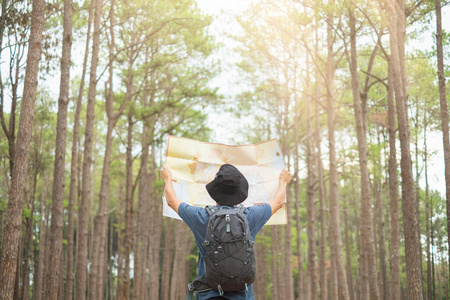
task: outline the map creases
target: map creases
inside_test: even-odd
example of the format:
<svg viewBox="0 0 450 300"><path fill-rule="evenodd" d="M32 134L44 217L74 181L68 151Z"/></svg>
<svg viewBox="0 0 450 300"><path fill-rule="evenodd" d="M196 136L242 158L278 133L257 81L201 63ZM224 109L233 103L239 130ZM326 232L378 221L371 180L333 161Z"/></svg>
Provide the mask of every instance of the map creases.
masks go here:
<svg viewBox="0 0 450 300"><path fill-rule="evenodd" d="M173 185L178 199L191 205L203 207L210 205L216 205L215 201L210 197L205 188L206 184L212 180L222 164L231 164L235 166L242 172L249 182L249 197L242 203L246 207L263 204L273 199L278 187L278 178L281 171L285 166L282 153L276 140L271 140L257 144L238 146L203 142L190 139L169 136L166 158L166 164L172 172L174 181ZM271 217L267 224L271 225L280 224L286 224L286 211L284 207ZM163 195L163 215L174 218L180 219L178 215L169 207Z"/></svg>

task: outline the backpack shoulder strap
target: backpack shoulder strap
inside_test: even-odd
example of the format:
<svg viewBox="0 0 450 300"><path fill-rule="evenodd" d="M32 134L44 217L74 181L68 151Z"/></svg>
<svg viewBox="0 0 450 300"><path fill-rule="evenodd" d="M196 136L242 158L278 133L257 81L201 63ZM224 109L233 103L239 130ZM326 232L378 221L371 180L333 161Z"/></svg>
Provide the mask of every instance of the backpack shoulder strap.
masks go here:
<svg viewBox="0 0 450 300"><path fill-rule="evenodd" d="M206 206L205 208L208 214L208 216L212 216L211 215L218 210L217 207L218 206Z"/></svg>
<svg viewBox="0 0 450 300"><path fill-rule="evenodd" d="M240 213L244 214L244 213L246 209L246 207L244 207L241 203L240 205L236 207L239 211Z"/></svg>

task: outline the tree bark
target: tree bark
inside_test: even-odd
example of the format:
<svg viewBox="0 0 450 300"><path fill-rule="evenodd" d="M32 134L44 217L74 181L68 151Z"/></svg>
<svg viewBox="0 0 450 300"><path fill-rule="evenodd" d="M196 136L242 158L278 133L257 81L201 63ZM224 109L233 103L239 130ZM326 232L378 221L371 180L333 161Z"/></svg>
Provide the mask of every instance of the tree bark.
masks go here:
<svg viewBox="0 0 450 300"><path fill-rule="evenodd" d="M266 254L268 253L268 248L264 242L256 242L254 248L256 259L256 278L253 284L254 295L255 299L267 300L268 292L269 294L268 283L267 285L269 279L267 275L267 271L268 267L266 262L267 260ZM263 227L258 235L260 236L264 236L265 228Z"/></svg>
<svg viewBox="0 0 450 300"><path fill-rule="evenodd" d="M433 224L431 221L431 245L433 250L431 254L432 264L432 278L433 284L432 282L433 295L433 299L437 298L436 297L436 286L435 273L436 275L435 268L435 256L434 249L435 244L434 243ZM433 215L433 207L431 204L431 215ZM431 203L432 205L432 202Z"/></svg>
<svg viewBox="0 0 450 300"><path fill-rule="evenodd" d="M304 280L303 275L303 263L301 245L301 235L300 212L300 197L299 192L300 186L299 173L299 156L298 151L299 145L298 126L298 122L299 116L298 114L299 108L296 108L296 112L294 124L295 140L294 151L294 180L293 184L294 188L295 208L296 224L297 237L296 238L297 245L296 249L297 251L297 266L298 270L297 285L298 286L297 291L299 297L302 297L304 294L303 284Z"/></svg>
<svg viewBox="0 0 450 300"><path fill-rule="evenodd" d="M411 160L409 131L406 106L406 96L405 92L406 88L405 76L402 59L402 49L404 52L404 40L398 38L398 35L404 30L403 25L398 26L397 22L404 23L400 20L404 17L404 5L400 5L393 0L387 1L388 7L388 11L391 52L391 58L393 65L393 73L398 123L401 151L402 200L403 222L405 242L405 249L407 284L406 294L409 300L423 299L421 269L420 238L418 234L418 223L415 204L414 189L414 182L412 174L412 164ZM401 15L396 20L397 14ZM397 7L401 12L396 11Z"/></svg>
<svg viewBox="0 0 450 300"><path fill-rule="evenodd" d="M181 266L184 262L184 258L182 254L184 245L184 236L187 234L182 230L186 225L182 222L175 220L174 223L174 229L173 233L168 233L174 236L174 244L175 252L173 260L174 262L171 267L171 271L170 288L169 286L170 294L169 292L170 298L168 299L177 299L176 294L178 289L180 289L180 284L179 277L180 273L182 274L181 270Z"/></svg>
<svg viewBox="0 0 450 300"><path fill-rule="evenodd" d="M174 220L170 219L167 219L166 226L165 239L164 254L162 272L162 300L170 300L169 295L170 297L170 288L171 284L170 280L174 253L173 252L173 248L174 242L173 235L174 229L173 231L174 223L173 225Z"/></svg>
<svg viewBox="0 0 450 300"><path fill-rule="evenodd" d="M367 255L368 278L370 291L370 298L373 300L380 299L380 293L378 287L377 270L377 266L375 248L374 233L371 208L370 185L369 172L367 163L368 162L366 128L361 104L360 87L357 71L356 32L355 19L353 13L353 7L349 9L350 29L350 42L351 46L350 65L350 71L351 75L354 110L358 145L359 162L361 177L361 233L363 242L361 246L364 247Z"/></svg>
<svg viewBox="0 0 450 300"><path fill-rule="evenodd" d="M47 203L46 205L46 201L47 193L46 188L45 186L41 196L41 207L40 216L41 218L39 228L40 226L39 233L39 244L38 261L38 265L37 270L35 270L33 281L33 300L42 300L43 289L42 288L44 280L44 272L46 245L47 227L46 225L48 217L48 211L49 211Z"/></svg>
<svg viewBox="0 0 450 300"><path fill-rule="evenodd" d="M309 299L313 300L317 298L317 289L315 277L316 261L315 257L316 253L315 225L316 207L315 201L316 199L316 190L315 186L317 182L314 144L313 119L311 103L314 100L310 98L306 101L307 109L307 132L306 149L307 179L307 216L308 224L307 226L308 242L307 277L308 283L307 293L306 294ZM295 165L297 169L296 172L296 184L298 184L299 179L297 174L298 172L298 134L296 134L296 142ZM297 196L296 200L297 222L300 222L299 213L299 200ZM300 230L298 230L297 239L297 247L300 248ZM310 82L309 75L307 75L306 80L306 85L308 89L310 86ZM309 60L307 57L307 73L309 74ZM298 186L297 188L297 195L298 193ZM299 270L300 273L303 270Z"/></svg>
<svg viewBox="0 0 450 300"><path fill-rule="evenodd" d="M123 277L123 283L121 295L121 299L124 300L128 299L130 292L130 260L131 246L133 234L133 184L132 161L132 136L133 120L130 112L128 115L127 152L126 150L126 193L125 216L125 230L124 253L125 263ZM126 89L131 91L132 87L130 86Z"/></svg>
<svg viewBox="0 0 450 300"><path fill-rule="evenodd" d="M334 77L335 67L333 46L334 40L332 35L333 25L333 17L330 12L327 17L327 51L326 78L327 89L326 94L327 102L329 154L329 159L330 167L329 174L330 190L329 194L330 202L330 232L334 247L333 247L332 251L335 257L336 263L336 269L338 280L340 299L349 300L349 296L347 280L345 270L345 266L343 258L342 239L340 230L339 201L339 193L338 174L336 158L335 139L335 108L333 92L334 94Z"/></svg>
<svg viewBox="0 0 450 300"><path fill-rule="evenodd" d="M139 186L136 232L136 243L134 246L134 280L133 299L138 300L142 299L142 286L145 281L144 273L146 264L145 263L145 255L148 236L145 224L148 218L147 211L148 197L149 193L148 188L151 183L149 179L148 168L149 148L147 132L147 127L144 123L142 135L142 143L141 166Z"/></svg>
<svg viewBox="0 0 450 300"><path fill-rule="evenodd" d="M71 169L69 194L68 215L66 257L66 281L65 300L72 300L73 294L73 265L74 243L74 208L77 197L77 184L78 154L80 118L85 81L85 77L87 68L87 63L89 51L90 35L92 20L93 9L95 2L91 1L89 8L89 12L87 33L85 45L85 51L83 65L75 111L73 133L71 156L71 164L70 171Z"/></svg>
<svg viewBox="0 0 450 300"><path fill-rule="evenodd" d="M423 161L424 159L425 191L426 218L426 245L427 267L427 299L432 300L433 298L432 290L431 263L430 234L430 224L431 220L430 215L429 195L428 172L428 164L427 141L427 110L425 110L424 121L424 156Z"/></svg>
<svg viewBox="0 0 450 300"><path fill-rule="evenodd" d="M109 49L109 60L110 58L109 68L110 76L108 82L108 89L105 88L105 109L107 117L107 127L106 142L100 192L99 206L96 218L96 222L95 235L93 249L92 270L90 276L92 289L90 291L90 299L104 299L104 294L106 266L106 255L108 228L108 204L110 189L110 174L111 156L113 139L112 135L114 128L126 105L128 99L127 97L116 114L113 109L114 96L113 87L113 62L115 45L114 30L114 6L115 2L111 0L111 7L109 15L110 21L110 31L111 35Z"/></svg>
<svg viewBox="0 0 450 300"><path fill-rule="evenodd" d="M278 274L277 261L278 255L276 251L276 242L272 242L271 245L271 252L272 256L271 265L271 273L272 297L274 300L279 299L279 291ZM277 232L277 228L276 226L272 226L271 231L271 235L272 241L277 241L278 237Z"/></svg>
<svg viewBox="0 0 450 300"><path fill-rule="evenodd" d="M389 152L389 186L390 208L390 219L391 223L390 240L390 262L391 280L390 295L392 300L400 300L400 257L399 248L400 242L398 204L398 180L396 154L396 126L394 96L394 80L393 65L390 59L388 61L388 85L387 89L388 111Z"/></svg>
<svg viewBox="0 0 450 300"><path fill-rule="evenodd" d="M30 256L29 252L30 248L33 243L32 241L33 225L34 224L33 220L35 208L36 193L37 179L38 174L40 170L41 157L39 153L37 148L35 147L34 151L33 160L33 165L34 169L31 202L31 209L30 216L27 221L26 237L25 244L24 258L23 267L23 281L21 295L22 300L29 300L29 272L30 274L29 265L29 260Z"/></svg>
<svg viewBox="0 0 450 300"><path fill-rule="evenodd" d="M34 180L34 185L33 192L30 216L27 221L26 234L24 245L23 265L22 272L22 279L23 277L20 295L20 299L24 300L29 298L29 277L30 269L29 271L30 245L32 244L31 239L33 223L34 210L35 206L34 203L35 195L35 189L36 185Z"/></svg>
<svg viewBox="0 0 450 300"><path fill-rule="evenodd" d="M14 166L12 172L11 188L6 217L5 227L5 231L2 242L2 250L0 268L0 300L12 300L14 291L14 281L16 276L18 248L22 226L22 214L24 198L24 191L28 165L29 152L36 94L39 64L41 53L42 40L45 18L45 0L33 0L32 7L31 26L29 42L29 48L27 56L27 62L20 116L20 120L15 149Z"/></svg>
<svg viewBox="0 0 450 300"><path fill-rule="evenodd" d="M57 300L60 280L61 268L61 260L63 244L63 208L65 180L65 161L66 139L67 110L69 98L70 67L71 59L72 29L72 0L64 0L63 35L63 44L61 62L60 94L58 101L58 109L55 156L53 183L53 197L51 218L50 239L50 243L49 252L53 255L50 255L49 263L46 269L46 283L45 299Z"/></svg>
<svg viewBox="0 0 450 300"><path fill-rule="evenodd" d="M99 207L96 218L96 223L95 232L93 237L92 258L92 266L90 276L90 299L99 299L99 291L103 289L103 282L99 280L99 275L101 272L103 258L105 257L104 253L106 245L108 217L108 211L109 189L110 180L109 176L111 159L112 133L114 125L112 121L108 118L106 141L102 174L100 193Z"/></svg>
<svg viewBox="0 0 450 300"><path fill-rule="evenodd" d="M150 232L149 255L149 262L150 266L149 271L150 291L149 295L151 299L160 299L159 287L160 289L160 277L159 273L160 267L160 256L161 240L163 224L163 220L161 210L161 201L159 201L158 197L153 197L152 195L150 204L151 208L151 215ZM152 166L154 163L154 156L152 159Z"/></svg>
<svg viewBox="0 0 450 300"><path fill-rule="evenodd" d="M448 106L446 96L446 81L444 73L444 59L443 54L442 31L441 2L440 0L436 0L436 45L438 64L438 78L439 84L440 106L441 125L443 138L444 157L445 167L446 196L447 229L448 255L450 255L450 150L449 125ZM450 273L450 263L449 265L449 275Z"/></svg>
<svg viewBox="0 0 450 300"><path fill-rule="evenodd" d="M326 269L327 262L326 259L326 233L325 200L325 184L323 167L322 162L321 148L320 141L321 143L320 130L319 107L317 101L315 104L315 129L317 154L316 161L318 173L319 187L320 216L320 281L321 299L328 299L328 289Z"/></svg>
<svg viewBox="0 0 450 300"><path fill-rule="evenodd" d="M348 217L347 210L348 210L347 201L345 201L344 218L345 233L346 255L346 269L347 273L348 285L350 300L354 300L354 294L352 276L351 258L350 251L349 235L348 220L347 215Z"/></svg>
<svg viewBox="0 0 450 300"><path fill-rule="evenodd" d="M330 290L329 294L331 300L339 300L339 285L337 276L336 263L336 256L334 250L336 245L334 240L330 238L330 246L331 250L330 257L330 271L329 276L331 277L329 281L330 285ZM330 217L329 224L329 229L330 233L329 236L332 237L332 222Z"/></svg>
<svg viewBox="0 0 450 300"><path fill-rule="evenodd" d="M292 247L291 236L292 238L291 229L292 225L291 208L291 187L289 184L286 191L286 204L285 202L287 223L284 227L285 239L284 263L285 267L283 274L282 282L287 286L284 290L286 294L283 299L288 300L294 300L294 288L292 272ZM283 152L289 159L289 152L290 152L288 143L289 131L289 122L288 118L289 106L290 97L285 97L284 102L284 112L282 116L284 122L283 127L283 140L282 144ZM288 160L287 166L288 168L290 164Z"/></svg>
<svg viewBox="0 0 450 300"><path fill-rule="evenodd" d="M102 0L96 0L95 8L94 21L93 46L90 73L90 77L88 99L86 111L86 117L85 138L84 151L81 201L78 212L78 225L77 256L76 261L77 261L75 281L75 286L77 287L76 300L86 300L87 252L89 215L88 211L91 183L92 148L93 146L94 124L95 112L95 101L97 82L96 74L98 63L100 40L100 22L102 10Z"/></svg>
<svg viewBox="0 0 450 300"><path fill-rule="evenodd" d="M380 270L380 286L383 288L380 288L380 298L385 299L385 300L390 299L387 274L386 249L385 247L386 243L384 230L385 228L385 223L383 214L382 193L382 187L381 180L377 178L377 182L375 182L375 188L376 209L378 229L379 244ZM381 161L379 161L380 165L381 167Z"/></svg>
<svg viewBox="0 0 450 300"><path fill-rule="evenodd" d="M116 288L115 299L117 300L121 299L121 289L123 281L123 262L122 239L122 230L121 230L123 222L122 198L123 192L123 186L121 183L119 186L117 210L118 215L117 228L117 273ZM158 297L154 299L159 299Z"/></svg>

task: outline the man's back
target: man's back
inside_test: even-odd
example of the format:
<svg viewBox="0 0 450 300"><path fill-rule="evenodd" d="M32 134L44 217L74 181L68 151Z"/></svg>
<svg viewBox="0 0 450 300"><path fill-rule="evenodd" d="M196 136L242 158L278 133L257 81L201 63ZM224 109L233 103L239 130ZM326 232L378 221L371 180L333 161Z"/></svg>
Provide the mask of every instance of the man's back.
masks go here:
<svg viewBox="0 0 450 300"><path fill-rule="evenodd" d="M205 208L191 206L183 202L178 209L178 213L189 227L193 233L200 253L199 262L198 276L201 276L205 274L204 258L205 254L205 250L202 244L205 240L206 228L208 222L209 216ZM251 235L254 241L257 234L264 225L269 219L272 214L271 208L269 204L264 204L262 205L250 207L245 209L244 214L248 220ZM235 300L249 300L254 299L252 287L251 285L248 292L245 291L227 292L222 296L226 299ZM196 298L200 300L208 299L219 296L219 292L212 289L211 291L199 293Z"/></svg>

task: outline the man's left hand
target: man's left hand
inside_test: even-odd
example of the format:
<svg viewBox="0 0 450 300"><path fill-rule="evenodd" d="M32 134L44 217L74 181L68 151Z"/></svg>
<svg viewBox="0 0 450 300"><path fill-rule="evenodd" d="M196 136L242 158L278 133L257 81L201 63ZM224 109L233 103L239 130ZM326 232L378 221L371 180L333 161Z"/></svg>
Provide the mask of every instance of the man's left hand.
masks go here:
<svg viewBox="0 0 450 300"><path fill-rule="evenodd" d="M166 166L168 165L164 165L161 169L160 173L162 178L163 178L164 181L171 181L172 179L172 173L168 167Z"/></svg>

